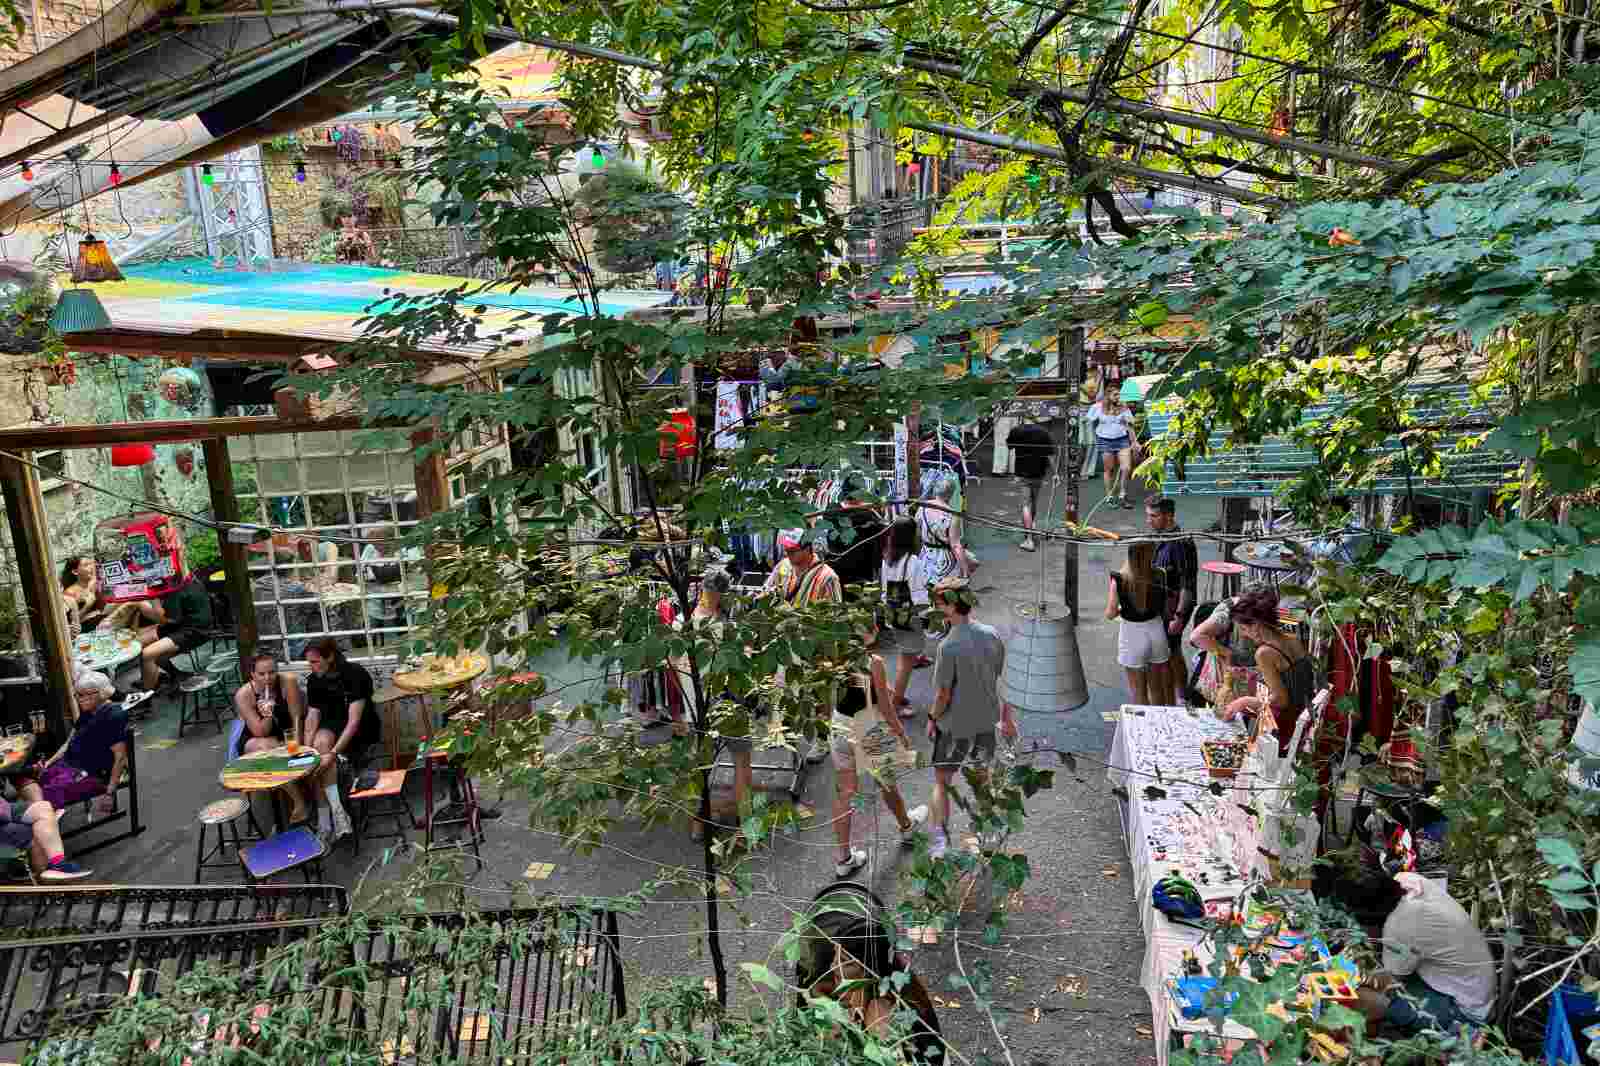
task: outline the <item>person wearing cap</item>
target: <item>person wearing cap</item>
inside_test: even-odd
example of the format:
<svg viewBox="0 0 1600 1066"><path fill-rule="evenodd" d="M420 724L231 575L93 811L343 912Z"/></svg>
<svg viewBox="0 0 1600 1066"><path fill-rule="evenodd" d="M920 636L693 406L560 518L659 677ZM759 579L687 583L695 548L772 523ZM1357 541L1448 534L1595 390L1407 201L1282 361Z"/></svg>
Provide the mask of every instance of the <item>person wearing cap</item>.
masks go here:
<svg viewBox="0 0 1600 1066"><path fill-rule="evenodd" d="M810 530L792 529L781 532L777 540L785 555L768 578L765 587L781 594L787 603L797 605L825 603L843 604L842 587L836 572L817 557L812 541L820 534ZM820 762L828 755L828 745L823 742L814 743L806 755L807 762ZM776 678L780 687L785 681L785 671L780 669Z"/></svg>
<svg viewBox="0 0 1600 1066"><path fill-rule="evenodd" d="M981 775L996 752L996 726L1010 738L1017 732L1010 705L999 698L998 682L1005 664L1005 646L993 627L969 619L977 600L965 578L953 577L938 581L929 594L947 624L947 633L939 643L934 669L935 700L929 712L928 735L934 742L933 764L936 777L929 811L935 820L931 833L930 857L942 858L948 845L949 791L956 773L969 761Z"/></svg>
<svg viewBox="0 0 1600 1066"><path fill-rule="evenodd" d="M766 580L765 587L782 595L787 603L801 605L829 602L843 603L842 587L836 571L818 558L814 544L819 534L813 530L792 529L781 532L777 542L785 555Z"/></svg>

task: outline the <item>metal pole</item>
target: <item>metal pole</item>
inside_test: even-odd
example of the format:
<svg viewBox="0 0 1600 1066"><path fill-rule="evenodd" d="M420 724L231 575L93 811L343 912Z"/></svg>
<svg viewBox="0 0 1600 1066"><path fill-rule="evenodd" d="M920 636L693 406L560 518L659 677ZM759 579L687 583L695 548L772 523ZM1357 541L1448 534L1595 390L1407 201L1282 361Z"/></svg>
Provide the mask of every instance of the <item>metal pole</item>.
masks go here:
<svg viewBox="0 0 1600 1066"><path fill-rule="evenodd" d="M1065 450L1067 470L1059 471L1065 478L1066 521L1073 524L1079 520L1081 493L1081 472L1085 456L1080 440L1080 425L1082 418L1079 408L1085 376L1085 329L1077 326L1059 336L1061 372L1066 382L1067 400L1066 408L1067 418ZM1073 625L1079 622L1079 545L1069 541L1065 550L1063 597Z"/></svg>

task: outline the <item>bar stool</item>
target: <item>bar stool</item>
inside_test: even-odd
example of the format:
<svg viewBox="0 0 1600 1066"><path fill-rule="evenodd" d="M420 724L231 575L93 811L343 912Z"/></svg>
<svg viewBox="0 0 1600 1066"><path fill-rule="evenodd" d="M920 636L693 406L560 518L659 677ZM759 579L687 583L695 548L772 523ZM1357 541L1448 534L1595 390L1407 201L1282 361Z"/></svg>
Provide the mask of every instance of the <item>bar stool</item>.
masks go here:
<svg viewBox="0 0 1600 1066"><path fill-rule="evenodd" d="M471 847L475 856L481 858L480 845L484 838L475 787L471 778L461 764L449 760L448 752L427 752L423 757L431 761L437 760L445 771L451 774L450 801L443 809L447 813L442 817L437 817L432 807L431 786L425 799L430 807L423 813L426 824L424 851L448 847ZM443 843L436 842L436 833L439 828L455 825L465 825L468 834L465 840L459 839Z"/></svg>
<svg viewBox="0 0 1600 1066"><path fill-rule="evenodd" d="M200 826L194 882L200 884L204 870L213 868L237 870L245 844L239 829L241 819L247 820L252 840L259 840L264 836L245 797L233 796L215 800L201 808L197 817ZM215 840L208 849L207 840L209 833L214 830ZM231 848L232 858L227 856Z"/></svg>
<svg viewBox="0 0 1600 1066"><path fill-rule="evenodd" d="M178 726L178 736L182 738L185 728L200 725L207 715L220 735L223 731L220 709L221 676L198 673L185 677L180 683L180 720Z"/></svg>
<svg viewBox="0 0 1600 1066"><path fill-rule="evenodd" d="M1216 560L1200 563L1200 570L1208 575L1206 600L1218 600L1239 595L1241 578L1246 569L1245 564Z"/></svg>

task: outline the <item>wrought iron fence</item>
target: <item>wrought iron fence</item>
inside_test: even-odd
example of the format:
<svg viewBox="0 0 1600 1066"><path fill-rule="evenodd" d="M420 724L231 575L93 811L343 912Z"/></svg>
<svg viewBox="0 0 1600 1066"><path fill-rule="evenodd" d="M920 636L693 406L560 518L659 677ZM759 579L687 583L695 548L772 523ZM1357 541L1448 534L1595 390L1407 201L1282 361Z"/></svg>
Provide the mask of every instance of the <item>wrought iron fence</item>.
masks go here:
<svg viewBox="0 0 1600 1066"><path fill-rule="evenodd" d="M80 1059L97 1026L128 997L170 997L182 977L204 963L229 975L216 1002L184 1004L185 1014L198 1020L180 1035L190 1057L199 1062L208 1045L233 1046L250 1039L248 1020L290 1011L314 1019L346 1047L366 1046L391 1063L502 1063L528 1054L552 1038L604 1025L627 1011L615 913L575 908L548 908L353 920L335 930L327 919L308 917L237 924L42 934L0 943L6 1026L0 1044L30 1041L48 1058ZM29 985L31 1006L17 1012L24 985Z"/></svg>

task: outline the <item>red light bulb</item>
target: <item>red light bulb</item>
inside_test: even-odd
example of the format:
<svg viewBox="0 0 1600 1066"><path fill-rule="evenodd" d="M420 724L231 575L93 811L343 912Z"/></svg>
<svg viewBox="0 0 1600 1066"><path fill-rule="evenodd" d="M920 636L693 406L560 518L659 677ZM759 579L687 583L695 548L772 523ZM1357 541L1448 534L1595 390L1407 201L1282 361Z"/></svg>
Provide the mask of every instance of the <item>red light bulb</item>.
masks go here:
<svg viewBox="0 0 1600 1066"><path fill-rule="evenodd" d="M123 179L118 165L113 162L110 166L109 182L112 186L116 186L120 185Z"/></svg>
<svg viewBox="0 0 1600 1066"><path fill-rule="evenodd" d="M31 182L34 178L34 172L28 161L24 160L22 163L21 175L24 180Z"/></svg>

